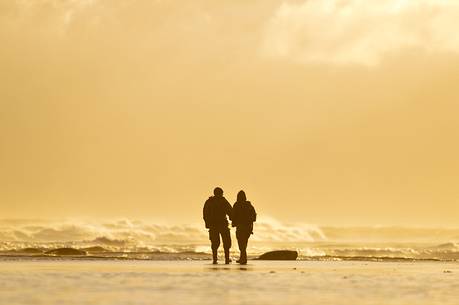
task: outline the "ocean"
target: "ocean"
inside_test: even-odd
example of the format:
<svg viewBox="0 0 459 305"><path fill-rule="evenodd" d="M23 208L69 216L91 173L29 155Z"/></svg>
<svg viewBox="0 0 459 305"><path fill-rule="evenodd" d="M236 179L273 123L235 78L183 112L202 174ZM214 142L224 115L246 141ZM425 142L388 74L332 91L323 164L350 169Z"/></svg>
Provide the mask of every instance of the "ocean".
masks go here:
<svg viewBox="0 0 459 305"><path fill-rule="evenodd" d="M271 219L260 219L249 243L249 263L243 266L234 263L238 253L233 231L232 265L212 265L207 232L202 224L188 225L163 225L127 220L98 222L76 221L0 220L0 304L11 305L120 305L135 304L164 305L219 305L317 304L388 305L457 305L459 298L459 229L445 228L360 227L324 227L302 224L286 225ZM265 251L284 249L299 251L299 258L295 261L264 261L255 259Z"/></svg>
<svg viewBox="0 0 459 305"><path fill-rule="evenodd" d="M164 225L123 219L114 221L86 221L0 220L0 259L25 258L30 257L57 258L67 253L55 250L62 248L79 250L74 259L115 259L158 260L210 260L210 248L207 231L202 224L174 225ZM382 226L366 227L336 227L301 224L286 225L271 218L262 218L255 224L254 235L250 238L248 252L250 258L255 258L267 251L283 249L299 251L299 260L346 260L369 261L413 261L421 260L444 261L459 261L459 228L386 227ZM231 255L237 259L238 253L234 230L232 230L233 244Z"/></svg>

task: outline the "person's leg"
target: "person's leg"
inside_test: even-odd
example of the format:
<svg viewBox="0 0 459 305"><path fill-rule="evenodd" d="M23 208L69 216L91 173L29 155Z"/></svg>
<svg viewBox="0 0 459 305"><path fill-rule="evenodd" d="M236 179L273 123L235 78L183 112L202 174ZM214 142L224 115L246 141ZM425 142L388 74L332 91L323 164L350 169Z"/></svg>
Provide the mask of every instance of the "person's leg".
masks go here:
<svg viewBox="0 0 459 305"><path fill-rule="evenodd" d="M238 246L240 253L239 259L235 262L240 263L241 261L242 255L242 251L244 246L243 239L243 237L240 230L237 230L236 232L236 236L238 244Z"/></svg>
<svg viewBox="0 0 459 305"><path fill-rule="evenodd" d="M213 264L217 264L218 258L218 250L220 243L220 235L218 231L219 230L211 229L209 231L209 238L211 242L212 253L213 257Z"/></svg>
<svg viewBox="0 0 459 305"><path fill-rule="evenodd" d="M249 235L247 232L243 231L239 231L238 233L237 231L238 244L240 251L240 256L239 263L244 264L248 263L247 262L247 254L246 252Z"/></svg>
<svg viewBox="0 0 459 305"><path fill-rule="evenodd" d="M241 258L241 264L246 264L247 262L247 250L248 240L250 235L246 233L242 240Z"/></svg>
<svg viewBox="0 0 459 305"><path fill-rule="evenodd" d="M229 264L231 262L230 255L231 241L230 230L227 228L225 228L221 230L222 239L223 241L223 245L225 253L225 264Z"/></svg>

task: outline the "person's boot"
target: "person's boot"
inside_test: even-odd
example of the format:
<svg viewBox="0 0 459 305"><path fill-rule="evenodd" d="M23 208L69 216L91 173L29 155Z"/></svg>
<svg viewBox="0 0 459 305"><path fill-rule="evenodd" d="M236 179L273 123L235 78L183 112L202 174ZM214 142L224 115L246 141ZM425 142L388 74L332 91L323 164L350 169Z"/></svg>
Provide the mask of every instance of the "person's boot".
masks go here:
<svg viewBox="0 0 459 305"><path fill-rule="evenodd" d="M218 261L217 250L212 250L213 254L212 252L213 256L213 264L218 264Z"/></svg>
<svg viewBox="0 0 459 305"><path fill-rule="evenodd" d="M230 252L229 249L225 249L225 264L227 264L231 263L230 255L229 252Z"/></svg>
<svg viewBox="0 0 459 305"><path fill-rule="evenodd" d="M236 260L236 263L241 263L242 259L243 261L243 255L241 251L239 258L239 259Z"/></svg>
<svg viewBox="0 0 459 305"><path fill-rule="evenodd" d="M247 264L247 256L246 252L242 252L239 261L238 259L238 263L243 264L243 265Z"/></svg>

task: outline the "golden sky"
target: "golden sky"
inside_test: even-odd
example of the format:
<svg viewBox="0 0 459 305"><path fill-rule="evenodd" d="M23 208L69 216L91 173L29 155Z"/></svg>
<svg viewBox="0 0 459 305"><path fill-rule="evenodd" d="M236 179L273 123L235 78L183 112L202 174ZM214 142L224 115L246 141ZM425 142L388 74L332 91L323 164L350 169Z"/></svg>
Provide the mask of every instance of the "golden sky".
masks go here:
<svg viewBox="0 0 459 305"><path fill-rule="evenodd" d="M458 1L332 0L284 1L280 0L246 1L112 0L0 1L0 218L121 217L149 219L170 222L200 222L202 204L215 185L222 186L228 199L233 202L239 189L244 189L260 213L285 221L341 225L396 224L457 226L459 217L459 7Z"/></svg>

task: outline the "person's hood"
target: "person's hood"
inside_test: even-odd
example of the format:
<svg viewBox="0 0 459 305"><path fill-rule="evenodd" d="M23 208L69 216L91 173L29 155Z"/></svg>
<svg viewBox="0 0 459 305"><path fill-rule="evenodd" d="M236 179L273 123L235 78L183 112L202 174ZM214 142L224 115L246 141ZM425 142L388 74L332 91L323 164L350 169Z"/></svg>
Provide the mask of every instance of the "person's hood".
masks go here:
<svg viewBox="0 0 459 305"><path fill-rule="evenodd" d="M251 202L250 201L247 201L243 202L235 202L234 206L235 205L250 205L251 207Z"/></svg>

